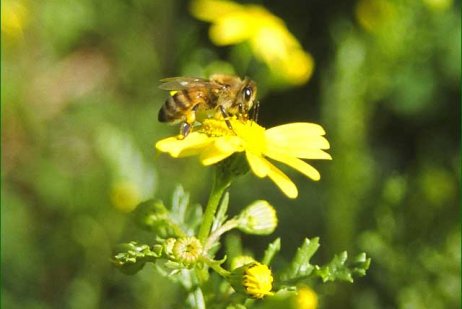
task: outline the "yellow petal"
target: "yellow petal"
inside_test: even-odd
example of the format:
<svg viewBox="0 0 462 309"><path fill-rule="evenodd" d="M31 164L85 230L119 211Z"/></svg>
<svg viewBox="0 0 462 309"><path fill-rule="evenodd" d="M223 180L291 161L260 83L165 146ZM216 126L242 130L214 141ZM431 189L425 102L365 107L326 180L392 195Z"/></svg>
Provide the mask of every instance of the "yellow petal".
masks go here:
<svg viewBox="0 0 462 309"><path fill-rule="evenodd" d="M264 159L260 156L252 153L252 152L247 151L246 153L246 157L250 167L255 175L256 175L261 178L262 178L268 175L269 171L268 161Z"/></svg>
<svg viewBox="0 0 462 309"><path fill-rule="evenodd" d="M234 151L230 149L227 151L221 151L216 147L212 146L208 146L201 154L199 158L202 164L206 166L214 164L221 161L225 159L234 153Z"/></svg>
<svg viewBox="0 0 462 309"><path fill-rule="evenodd" d="M329 149L330 147L328 140L322 136L326 133L321 126L311 123L292 123L268 129L265 133L269 150L278 149L279 151L296 157L308 159L331 159L330 155L324 152L320 151L320 149Z"/></svg>
<svg viewBox="0 0 462 309"><path fill-rule="evenodd" d="M269 162L266 163L269 165L269 171L268 175L269 177L281 190L284 193L290 198L295 198L298 196L298 192L297 188L293 182L281 171Z"/></svg>
<svg viewBox="0 0 462 309"><path fill-rule="evenodd" d="M214 164L228 157L234 153L234 152L238 152L243 151L242 143L240 139L236 136L225 136L220 138L216 138L213 144L210 145L201 153L200 160L203 165L209 165Z"/></svg>
<svg viewBox="0 0 462 309"><path fill-rule="evenodd" d="M303 142L310 139L314 137L316 138L320 136L325 135L325 131L320 125L312 123L290 123L288 124L282 125L275 127L266 130L266 134L269 139L278 141L280 140L289 139L295 142ZM322 149L327 149L326 147Z"/></svg>
<svg viewBox="0 0 462 309"><path fill-rule="evenodd" d="M286 175L267 160L260 156L246 151L246 156L253 173L262 178L268 176L281 190L284 193L290 198L296 198L298 195L298 191L295 185Z"/></svg>
<svg viewBox="0 0 462 309"><path fill-rule="evenodd" d="M199 153L210 143L214 140L205 135L197 132L191 132L187 137L183 139L179 139L176 137L171 137L158 141L155 146L159 151L169 153L171 156L176 158L194 155Z"/></svg>
<svg viewBox="0 0 462 309"><path fill-rule="evenodd" d="M229 1L196 0L191 2L191 14L197 18L204 21L213 21L222 18L228 14L238 11L242 10L243 6L237 3Z"/></svg>
<svg viewBox="0 0 462 309"><path fill-rule="evenodd" d="M320 180L320 175L318 171L313 167L305 162L297 158L282 153L273 152L269 153L264 154L270 158L283 163L295 169L303 174L308 177L316 181Z"/></svg>
<svg viewBox="0 0 462 309"><path fill-rule="evenodd" d="M286 79L294 84L300 85L305 83L311 76L313 72L314 68L314 61L310 54L307 53L300 48L293 48L288 52L288 56L281 61L279 65L280 71Z"/></svg>
<svg viewBox="0 0 462 309"><path fill-rule="evenodd" d="M210 38L215 45L225 45L236 44L244 41L251 37L252 33L250 30L251 28L249 24L252 22L249 17L245 12L234 14L230 14L216 23L210 28L209 33Z"/></svg>
<svg viewBox="0 0 462 309"><path fill-rule="evenodd" d="M270 152L276 151L279 152L283 152L297 158L306 159L319 159L330 160L332 159L331 155L324 151L320 149L316 148L310 148L309 143L303 144L287 144L283 145L274 143L268 143L267 147L267 151Z"/></svg>

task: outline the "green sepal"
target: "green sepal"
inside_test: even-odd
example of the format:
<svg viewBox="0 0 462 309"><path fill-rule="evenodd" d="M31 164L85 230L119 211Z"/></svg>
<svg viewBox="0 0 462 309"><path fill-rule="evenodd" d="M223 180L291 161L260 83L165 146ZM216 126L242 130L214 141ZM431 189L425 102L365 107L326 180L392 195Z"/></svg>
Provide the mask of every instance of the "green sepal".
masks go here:
<svg viewBox="0 0 462 309"><path fill-rule="evenodd" d="M366 253L362 253L357 256L348 264L348 255L346 251L344 251L338 255L335 255L333 259L326 265L316 269L315 274L321 278L323 282L341 280L341 281L354 282L353 277L356 276L360 277L365 275L367 270L370 265L371 259L366 257Z"/></svg>
<svg viewBox="0 0 462 309"><path fill-rule="evenodd" d="M154 263L157 259L161 257L162 253L162 246L158 245L151 246L144 244L139 244L133 241L131 242L122 244L118 246L118 253L114 254L112 261L113 264L117 267L123 272L127 274L134 274L143 268L146 263L150 262Z"/></svg>
<svg viewBox="0 0 462 309"><path fill-rule="evenodd" d="M301 277L305 277L311 274L311 272L317 267L311 264L310 265L310 260L319 247L319 238L318 237L311 239L305 238L302 245L298 248L295 256L288 268L281 276L282 280L286 281Z"/></svg>
<svg viewBox="0 0 462 309"><path fill-rule="evenodd" d="M225 177L230 179L241 176L245 175L250 169L246 157L243 153L234 153L234 154L222 161L217 164L218 168L221 169L222 173Z"/></svg>

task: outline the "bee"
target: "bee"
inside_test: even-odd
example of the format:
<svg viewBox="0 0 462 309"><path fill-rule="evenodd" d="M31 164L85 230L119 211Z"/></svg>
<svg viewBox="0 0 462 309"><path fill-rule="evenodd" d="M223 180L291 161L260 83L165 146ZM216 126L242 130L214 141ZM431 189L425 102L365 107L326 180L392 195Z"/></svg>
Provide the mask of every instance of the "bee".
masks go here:
<svg viewBox="0 0 462 309"><path fill-rule="evenodd" d="M228 127L232 130L231 124L228 119L231 116L237 116L237 119L248 120L251 109L253 113L252 118L255 120L257 116L259 103L255 101L257 89L255 82L246 77L243 80L237 76L220 74L214 74L208 79L189 77L177 77L162 79L162 83L159 87L164 90L168 90L171 94L164 103L158 114L158 120L161 122L176 123L181 122L180 131L180 138L185 138L190 132L194 123L209 118L224 119Z"/></svg>

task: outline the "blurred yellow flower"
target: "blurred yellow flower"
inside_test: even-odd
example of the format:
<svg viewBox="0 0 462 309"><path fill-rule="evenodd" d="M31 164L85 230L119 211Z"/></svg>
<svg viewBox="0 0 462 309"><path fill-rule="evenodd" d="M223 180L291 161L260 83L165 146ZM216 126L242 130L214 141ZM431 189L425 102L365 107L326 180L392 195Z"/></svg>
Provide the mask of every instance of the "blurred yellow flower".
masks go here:
<svg viewBox="0 0 462 309"><path fill-rule="evenodd" d="M2 1L1 6L1 32L12 39L21 38L23 34L23 30L26 23L28 14L27 9L21 1L9 0L11 1Z"/></svg>
<svg viewBox="0 0 462 309"><path fill-rule="evenodd" d="M444 11L452 7L453 5L453 0L423 0L424 4L429 8L435 11Z"/></svg>
<svg viewBox="0 0 462 309"><path fill-rule="evenodd" d="M395 9L394 5L390 1L384 0L359 0L356 5L355 11L356 17L359 23L365 30L373 32L378 30L386 26L388 21L395 15Z"/></svg>
<svg viewBox="0 0 462 309"><path fill-rule="evenodd" d="M257 58L266 63L275 74L293 84L303 84L309 79L313 71L314 65L311 55L305 52L298 41L289 31L283 21L261 6L257 5L243 5L229 1L213 0L197 0L192 2L191 10L193 15L198 19L212 23L209 34L213 43L220 46L248 42Z"/></svg>
<svg viewBox="0 0 462 309"><path fill-rule="evenodd" d="M136 185L130 182L117 182L119 183L114 183L111 189L111 195L110 193L111 200L115 208L124 212L129 212L135 209L137 205L141 202L140 193Z"/></svg>
<svg viewBox="0 0 462 309"><path fill-rule="evenodd" d="M187 138L181 139L170 137L157 142L156 147L159 151L168 153L175 158L197 155L203 165L211 165L223 160L237 152L245 152L247 161L254 174L261 178L268 176L289 198L295 198L299 195L295 185L284 173L271 163L268 159L281 162L295 169L310 178L316 181L320 179L320 174L316 169L300 159L331 159L330 155L322 150L330 148L329 142L322 136L326 133L321 126L311 123L292 123L266 129L251 121L245 122L232 118L229 119L233 129L231 131L223 120L209 119L205 120L197 130L189 134Z"/></svg>
<svg viewBox="0 0 462 309"><path fill-rule="evenodd" d="M318 305L318 299L317 295L311 288L304 286L305 287L298 288L297 292L296 305L297 303L296 308L301 309L316 309Z"/></svg>

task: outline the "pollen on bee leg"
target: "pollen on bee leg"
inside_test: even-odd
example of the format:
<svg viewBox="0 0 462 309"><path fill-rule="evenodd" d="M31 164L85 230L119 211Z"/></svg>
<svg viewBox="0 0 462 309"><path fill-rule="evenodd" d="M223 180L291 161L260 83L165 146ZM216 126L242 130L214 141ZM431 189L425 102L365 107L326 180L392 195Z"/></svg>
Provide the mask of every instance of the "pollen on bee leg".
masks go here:
<svg viewBox="0 0 462 309"><path fill-rule="evenodd" d="M191 132L192 126L194 123L196 119L195 110L195 108L192 108L194 109L186 113L185 118L185 120L181 123L180 130L180 134L178 137L178 139L183 139Z"/></svg>

